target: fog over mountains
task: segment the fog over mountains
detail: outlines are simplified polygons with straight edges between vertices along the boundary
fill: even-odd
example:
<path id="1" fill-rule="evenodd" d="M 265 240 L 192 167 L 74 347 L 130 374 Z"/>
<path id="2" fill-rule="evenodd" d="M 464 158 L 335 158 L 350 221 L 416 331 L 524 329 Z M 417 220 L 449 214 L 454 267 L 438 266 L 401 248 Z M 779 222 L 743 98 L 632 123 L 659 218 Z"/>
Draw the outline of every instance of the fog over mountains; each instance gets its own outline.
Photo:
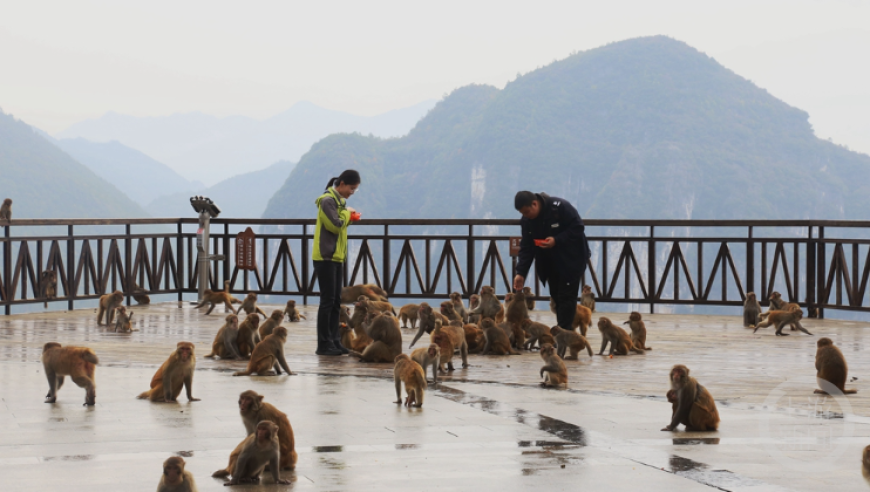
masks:
<path id="1" fill-rule="evenodd" d="M 266 168 L 278 161 L 297 161 L 317 141 L 333 133 L 356 132 L 387 138 L 402 136 L 433 107 L 436 101 L 430 100 L 413 106 L 369 117 L 325 109 L 308 102 L 299 102 L 286 111 L 264 120 L 238 116 L 220 118 L 200 113 L 177 114 L 161 117 L 138 117 L 109 113 L 99 118 L 80 122 L 55 135 L 59 139 L 83 138 L 93 142 L 106 142 L 117 141 L 167 165 L 186 179 L 211 185 L 237 174 Z"/>

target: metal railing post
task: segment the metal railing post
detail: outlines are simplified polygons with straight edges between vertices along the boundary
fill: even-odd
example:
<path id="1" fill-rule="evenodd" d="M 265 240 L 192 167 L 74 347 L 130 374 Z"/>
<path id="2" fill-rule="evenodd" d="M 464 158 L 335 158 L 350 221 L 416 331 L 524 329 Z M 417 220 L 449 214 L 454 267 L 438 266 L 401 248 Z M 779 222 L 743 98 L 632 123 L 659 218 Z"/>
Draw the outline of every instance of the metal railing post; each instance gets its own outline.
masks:
<path id="1" fill-rule="evenodd" d="M 6 225 L 4 228 L 4 235 L 5 239 L 3 253 L 3 266 L 4 270 L 3 274 L 5 311 L 6 316 L 11 314 L 11 292 L 10 288 L 11 280 L 11 256 L 12 252 L 11 237 L 11 225 Z"/>
<path id="2" fill-rule="evenodd" d="M 131 297 L 133 281 L 132 276 L 132 249 L 131 226 L 129 223 L 125 225 L 125 280 L 122 284 L 126 298 L 126 305 L 131 306 Z"/>
<path id="3" fill-rule="evenodd" d="M 70 311 L 74 310 L 74 297 L 76 296 L 77 288 L 74 277 L 75 273 L 74 256 L 75 258 L 74 235 L 74 225 L 68 225 L 67 262 L 67 284 L 69 287 L 69 292 L 67 292 L 68 302 L 68 310 Z"/>

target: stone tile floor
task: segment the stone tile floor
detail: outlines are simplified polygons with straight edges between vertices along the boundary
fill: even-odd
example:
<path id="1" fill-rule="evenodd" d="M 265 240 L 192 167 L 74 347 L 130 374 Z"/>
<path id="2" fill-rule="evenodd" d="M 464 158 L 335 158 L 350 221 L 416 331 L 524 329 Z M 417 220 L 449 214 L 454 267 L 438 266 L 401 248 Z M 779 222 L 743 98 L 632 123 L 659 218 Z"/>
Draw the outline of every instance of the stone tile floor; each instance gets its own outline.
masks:
<path id="1" fill-rule="evenodd" d="M 224 316 L 216 311 L 209 316 L 186 305 L 169 303 L 132 308 L 138 332 L 121 336 L 96 325 L 92 310 L 0 316 L 0 485 L 0 490 L 153 490 L 159 480 L 162 460 L 176 453 L 184 456 L 201 490 L 226 490 L 210 474 L 225 465 L 230 451 L 245 436 L 235 403 L 240 392 L 252 388 L 289 415 L 296 434 L 299 463 L 296 471 L 282 473 L 292 486 L 264 485 L 241 487 L 298 490 L 523 490 L 543 487 L 554 490 L 865 490 L 868 486 L 859 469 L 861 448 L 870 443 L 870 361 L 867 356 L 868 323 L 808 319 L 805 326 L 817 336 L 774 337 L 772 328 L 754 335 L 734 316 L 647 315 L 648 343 L 654 349 L 645 355 L 568 361 L 570 389 L 564 392 L 537 388 L 540 359 L 536 353 L 510 357 L 471 356 L 471 367 L 444 377 L 440 388 L 428 390 L 424 408 L 408 410 L 395 406 L 390 364 L 359 364 L 355 359 L 313 356 L 315 305 L 301 308 L 310 320 L 292 324 L 285 353 L 297 376 L 234 378 L 228 373 L 244 365 L 240 362 L 203 359 Z M 661 433 L 671 411 L 664 398 L 670 366 L 685 363 L 716 398 L 723 422 L 716 433 Z M 97 406 L 81 407 L 85 392 L 67 381 L 55 405 L 42 403 L 47 387 L 38 358 L 46 341 L 89 346 L 99 355 Z M 193 392 L 201 403 L 151 404 L 134 398 L 147 387 L 153 373 L 181 339 L 196 343 L 199 356 Z M 846 355 L 858 394 L 845 399 L 813 398 L 815 339 L 829 335 Z M 551 313 L 535 311 L 531 317 L 553 324 Z M 588 337 L 596 349 L 601 339 L 595 330 Z M 613 321 L 625 321 L 626 314 L 610 314 Z M 406 347 L 413 332 L 404 330 Z"/>

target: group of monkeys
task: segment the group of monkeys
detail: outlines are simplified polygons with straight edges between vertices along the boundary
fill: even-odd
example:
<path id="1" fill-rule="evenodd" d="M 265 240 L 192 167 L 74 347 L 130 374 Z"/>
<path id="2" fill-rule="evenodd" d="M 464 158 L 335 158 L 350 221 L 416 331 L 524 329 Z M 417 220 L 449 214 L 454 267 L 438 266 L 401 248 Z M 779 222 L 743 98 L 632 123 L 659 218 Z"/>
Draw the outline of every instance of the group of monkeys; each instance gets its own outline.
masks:
<path id="1" fill-rule="evenodd" d="M 382 289 L 370 283 L 343 288 L 341 298 L 343 304 L 353 303 L 354 310 L 341 306 L 341 343 L 362 362 L 393 363 L 397 403 L 410 407 L 423 407 L 427 368 L 431 367 L 433 383 L 437 385 L 439 373 L 454 371 L 453 356 L 459 354 L 463 368 L 468 367 L 468 354 L 493 355 L 517 355 L 537 347 L 544 364 L 540 370 L 543 387 L 566 388 L 569 376 L 563 360 L 576 360 L 584 348 L 591 358 L 593 352 L 586 335 L 596 306 L 591 287 L 584 285 L 571 330 L 532 321 L 528 316 L 535 304 L 530 288 L 507 294 L 503 305 L 489 285 L 472 295 L 467 309 L 459 293 L 452 293 L 437 311 L 427 303 L 404 305 L 397 313 Z M 291 299 L 282 310 L 275 310 L 261 324 L 259 315 L 268 316 L 257 305 L 257 294 L 249 293 L 242 301 L 230 295 L 228 281 L 223 292 L 207 290 L 197 308 L 209 305 L 206 315 L 221 303 L 230 312 L 215 337 L 208 357 L 247 360 L 247 368 L 233 376 L 292 374 L 283 356 L 288 330 L 281 325 L 285 316 L 292 322 L 305 319 Z M 232 451 L 227 468 L 215 472 L 214 477 L 233 477 L 228 484 L 256 482 L 267 467 L 279 484 L 278 469 L 293 469 L 296 461 L 292 430 L 286 416 L 253 391 L 245 391 L 238 401 L 248 436 Z M 692 377 L 686 365 L 674 365 L 669 374 L 670 388 L 666 396 L 672 407 L 672 420 L 662 431 L 674 431 L 681 423 L 689 431 L 715 431 L 720 420 L 712 394 Z M 42 360 L 50 389 L 45 402 L 53 403 L 66 375 L 86 391 L 85 405 L 95 405 L 94 367 L 100 361 L 90 348 L 63 346 L 53 342 L 44 345 Z M 192 396 L 192 380 L 196 362 L 193 343 L 181 341 L 153 376 L 149 389 L 137 397 L 155 402 L 175 402 L 184 387 L 189 402 L 200 401 Z M 597 323 L 602 339 L 599 355 L 643 354 L 652 348 L 646 345 L 646 328 L 640 312 L 632 312 L 627 321 L 631 334 L 602 315 Z M 744 325 L 754 329 L 775 325 L 778 337 L 785 326 L 811 334 L 799 324 L 803 313 L 797 304 L 784 302 L 776 291 L 770 295 L 771 310 L 763 314 L 754 293 L 748 293 L 744 309 Z M 846 395 L 857 391 L 844 389 L 848 371 L 844 356 L 828 337 L 817 341 L 816 369 L 818 378 L 827 381 Z M 195 482 L 179 456 L 167 459 L 158 491 L 196 490 Z M 115 317 L 115 331 L 132 331 L 120 290 L 100 298 L 97 319 L 100 325 L 104 314 L 109 326 Z M 430 334 L 430 345 L 403 354 L 401 327 L 417 331 L 409 346 L 411 349 L 424 333 Z M 246 316 L 240 324 L 238 316 L 244 309 Z M 402 399 L 402 384 L 407 397 Z"/>

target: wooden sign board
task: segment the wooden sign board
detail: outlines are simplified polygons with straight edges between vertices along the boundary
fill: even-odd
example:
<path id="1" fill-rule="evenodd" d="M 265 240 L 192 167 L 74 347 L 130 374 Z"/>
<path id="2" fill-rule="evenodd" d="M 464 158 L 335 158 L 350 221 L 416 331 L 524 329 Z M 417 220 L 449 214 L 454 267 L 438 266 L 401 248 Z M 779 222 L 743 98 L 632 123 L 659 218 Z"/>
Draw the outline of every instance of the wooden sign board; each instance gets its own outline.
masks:
<path id="1" fill-rule="evenodd" d="M 236 254 L 235 256 L 237 268 L 241 270 L 256 270 L 256 236 L 252 229 L 249 227 L 244 231 L 237 234 L 235 246 Z"/>
<path id="2" fill-rule="evenodd" d="M 517 257 L 519 254 L 522 237 L 510 237 L 509 242 L 510 247 L 509 248 L 509 252 L 511 257 Z"/>

